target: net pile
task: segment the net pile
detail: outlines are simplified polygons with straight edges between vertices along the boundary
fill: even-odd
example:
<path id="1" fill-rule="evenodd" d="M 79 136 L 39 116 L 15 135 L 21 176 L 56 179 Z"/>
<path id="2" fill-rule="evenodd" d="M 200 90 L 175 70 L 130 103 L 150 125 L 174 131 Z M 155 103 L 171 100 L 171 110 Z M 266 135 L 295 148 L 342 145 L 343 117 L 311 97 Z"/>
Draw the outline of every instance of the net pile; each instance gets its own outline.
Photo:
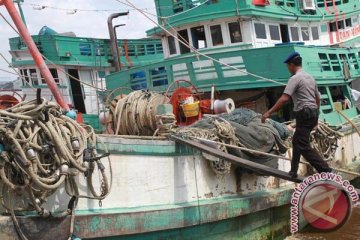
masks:
<path id="1" fill-rule="evenodd" d="M 251 110 L 243 108 L 239 108 L 230 114 L 225 114 L 217 116 L 208 116 L 189 127 L 178 128 L 174 130 L 174 134 L 184 137 L 193 137 L 202 138 L 231 145 L 245 147 L 249 149 L 256 150 L 267 153 L 278 154 L 284 154 L 287 150 L 285 140 L 289 137 L 290 133 L 286 126 L 271 120 L 266 123 L 261 123 L 261 115 Z M 278 168 L 278 158 L 266 156 L 233 149 L 222 146 L 213 146 L 223 151 L 273 168 Z M 221 175 L 228 173 L 232 164 L 224 160 L 211 157 L 205 153 L 204 157 L 209 160 L 210 165 L 216 174 Z"/>

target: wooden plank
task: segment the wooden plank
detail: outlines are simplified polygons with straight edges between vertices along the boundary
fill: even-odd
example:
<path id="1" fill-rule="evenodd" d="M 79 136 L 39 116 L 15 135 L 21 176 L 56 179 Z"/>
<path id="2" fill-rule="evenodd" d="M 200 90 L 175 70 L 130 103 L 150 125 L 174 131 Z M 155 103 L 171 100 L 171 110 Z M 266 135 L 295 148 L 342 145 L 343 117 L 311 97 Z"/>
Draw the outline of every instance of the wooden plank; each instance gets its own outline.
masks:
<path id="1" fill-rule="evenodd" d="M 289 173 L 276 169 L 254 162 L 232 155 L 218 150 L 192 140 L 186 139 L 181 138 L 176 136 L 171 136 L 172 139 L 178 143 L 187 145 L 207 153 L 220 158 L 225 159 L 230 162 L 234 164 L 256 172 L 270 176 L 272 176 L 289 181 L 296 183 L 300 183 L 306 178 L 302 177 L 292 178 L 287 174 Z M 360 189 L 356 189 L 356 190 L 360 197 Z"/>
<path id="2" fill-rule="evenodd" d="M 250 161 L 221 151 L 210 147 L 195 141 L 181 138 L 176 136 L 170 136 L 173 140 L 179 143 L 187 145 L 207 153 L 212 155 L 226 160 L 232 163 L 253 171 L 256 172 L 267 175 L 272 176 L 289 181 L 293 182 L 298 183 L 302 182 L 304 178 L 300 177 L 294 178 L 290 177 L 288 173 L 283 171 L 266 166 L 265 165 Z"/>

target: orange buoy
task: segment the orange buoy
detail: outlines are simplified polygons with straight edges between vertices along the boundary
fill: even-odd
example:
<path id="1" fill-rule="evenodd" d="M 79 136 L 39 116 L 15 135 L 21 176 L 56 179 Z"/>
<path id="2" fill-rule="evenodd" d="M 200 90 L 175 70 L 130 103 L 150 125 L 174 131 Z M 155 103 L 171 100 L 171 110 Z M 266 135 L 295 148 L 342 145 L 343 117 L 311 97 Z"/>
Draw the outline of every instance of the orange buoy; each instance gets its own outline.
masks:
<path id="1" fill-rule="evenodd" d="M 19 103 L 19 100 L 13 96 L 9 95 L 0 95 L 0 110 L 7 109 L 13 106 L 14 106 Z"/>
<path id="2" fill-rule="evenodd" d="M 270 4 L 269 0 L 253 0 L 253 5 L 258 6 L 265 6 L 270 5 Z"/>

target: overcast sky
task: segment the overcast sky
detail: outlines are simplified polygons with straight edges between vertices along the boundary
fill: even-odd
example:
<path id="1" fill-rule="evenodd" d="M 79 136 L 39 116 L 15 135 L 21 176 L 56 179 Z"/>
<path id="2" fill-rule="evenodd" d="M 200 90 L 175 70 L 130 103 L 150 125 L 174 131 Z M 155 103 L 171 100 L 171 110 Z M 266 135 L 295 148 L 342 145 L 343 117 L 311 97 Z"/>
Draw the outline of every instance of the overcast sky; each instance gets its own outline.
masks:
<path id="1" fill-rule="evenodd" d="M 72 31 L 78 36 L 83 37 L 108 38 L 107 23 L 107 17 L 112 12 L 91 12 L 79 11 L 75 14 L 71 14 L 67 11 L 46 8 L 42 10 L 35 10 L 33 4 L 68 9 L 101 9 L 119 11 L 128 11 L 128 7 L 114 0 L 65 0 L 61 1 L 57 0 L 25 0 L 22 6 L 30 33 L 34 35 L 38 33 L 41 28 L 45 25 L 60 33 Z M 115 24 L 124 23 L 127 25 L 121 28 L 118 32 L 118 38 L 139 38 L 147 36 L 145 31 L 153 27 L 151 22 L 136 11 L 130 11 L 130 15 L 114 21 Z M 0 18 L 0 50 L 10 61 L 9 46 L 8 39 L 16 36 L 13 30 Z M 150 12 L 156 14 L 154 0 L 132 0 L 131 2 L 140 8 L 145 9 Z M 0 71 L 0 81 L 14 79 L 14 76 Z M 7 63 L 0 59 L 0 68 L 4 69 L 8 69 Z M 10 19 L 4 6 L 0 6 L 0 12 Z"/>

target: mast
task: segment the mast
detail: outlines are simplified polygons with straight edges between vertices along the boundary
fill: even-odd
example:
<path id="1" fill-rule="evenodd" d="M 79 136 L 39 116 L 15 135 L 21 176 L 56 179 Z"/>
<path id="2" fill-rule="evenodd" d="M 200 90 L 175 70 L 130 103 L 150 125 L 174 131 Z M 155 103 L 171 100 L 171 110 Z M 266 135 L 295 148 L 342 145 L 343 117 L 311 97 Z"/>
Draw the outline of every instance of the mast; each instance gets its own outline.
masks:
<path id="1" fill-rule="evenodd" d="M 4 5 L 12 19 L 18 30 L 20 36 L 23 40 L 27 46 L 30 53 L 33 59 L 40 71 L 45 80 L 57 103 L 66 111 L 70 110 L 62 95 L 59 90 L 57 85 L 50 71 L 43 58 L 26 27 L 14 4 L 13 0 L 0 0 L 0 5 Z"/>
<path id="2" fill-rule="evenodd" d="M 18 8 L 22 19 L 25 25 L 26 27 L 27 25 L 26 21 L 23 10 L 21 6 L 21 3 L 25 1 L 23 0 L 14 0 L 14 3 L 17 3 Z"/>

